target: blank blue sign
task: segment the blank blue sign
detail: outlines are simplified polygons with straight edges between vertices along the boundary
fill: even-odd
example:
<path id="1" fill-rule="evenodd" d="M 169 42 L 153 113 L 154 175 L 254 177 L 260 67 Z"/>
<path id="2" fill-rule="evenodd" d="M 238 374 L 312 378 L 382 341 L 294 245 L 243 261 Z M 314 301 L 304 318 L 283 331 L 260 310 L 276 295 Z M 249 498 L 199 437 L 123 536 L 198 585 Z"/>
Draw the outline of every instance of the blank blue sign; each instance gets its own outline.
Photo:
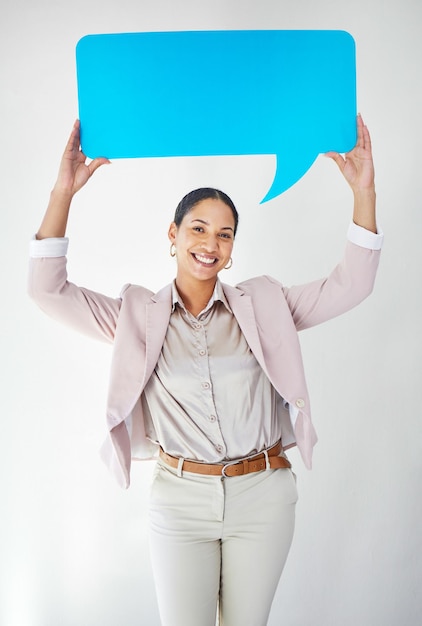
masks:
<path id="1" fill-rule="evenodd" d="M 159 32 L 92 35 L 85 36 L 78 42 L 76 51 L 79 106 L 83 151 L 91 158 L 103 156 L 113 159 L 119 158 L 242 155 L 277 155 L 277 168 L 273 183 L 263 201 L 272 199 L 290 187 L 304 175 L 319 154 L 329 151 L 346 152 L 356 143 L 356 85 L 355 44 L 351 35 L 343 31 L 279 31 L 217 31 Z"/>

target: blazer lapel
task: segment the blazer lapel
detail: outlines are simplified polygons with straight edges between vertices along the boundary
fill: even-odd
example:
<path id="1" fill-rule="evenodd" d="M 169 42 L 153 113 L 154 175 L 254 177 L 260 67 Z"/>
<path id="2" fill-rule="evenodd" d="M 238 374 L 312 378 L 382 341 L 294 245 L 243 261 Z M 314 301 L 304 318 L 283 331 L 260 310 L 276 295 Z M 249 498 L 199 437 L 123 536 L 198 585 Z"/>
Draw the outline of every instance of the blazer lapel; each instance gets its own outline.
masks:
<path id="1" fill-rule="evenodd" d="M 238 288 L 235 288 L 229 285 L 222 284 L 224 293 L 235 316 L 245 338 L 254 355 L 268 377 L 269 377 L 261 344 L 259 337 L 255 315 L 252 303 L 251 297 Z"/>
<path id="2" fill-rule="evenodd" d="M 146 350 L 144 376 L 142 383 L 142 389 L 152 373 L 157 362 L 163 345 L 171 314 L 172 299 L 171 301 L 172 288 L 171 283 L 152 296 L 146 307 Z"/>

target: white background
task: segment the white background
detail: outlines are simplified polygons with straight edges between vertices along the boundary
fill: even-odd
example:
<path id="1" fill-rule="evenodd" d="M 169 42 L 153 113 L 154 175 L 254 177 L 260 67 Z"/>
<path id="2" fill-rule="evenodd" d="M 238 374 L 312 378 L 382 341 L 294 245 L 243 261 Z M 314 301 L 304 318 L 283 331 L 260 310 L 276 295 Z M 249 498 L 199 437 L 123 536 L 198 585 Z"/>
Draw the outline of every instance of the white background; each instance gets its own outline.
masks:
<path id="1" fill-rule="evenodd" d="M 120 491 L 100 462 L 97 451 L 105 435 L 104 415 L 110 348 L 80 337 L 46 318 L 26 296 L 27 246 L 42 217 L 65 142 L 77 113 L 74 49 L 78 39 L 88 33 L 204 29 L 345 29 L 353 35 L 357 43 L 358 104 L 373 137 L 380 225 L 387 234 L 375 293 L 357 309 L 321 327 L 305 332 L 301 337 L 315 421 L 319 436 L 312 473 L 304 469 L 296 450 L 289 453 L 298 475 L 300 496 L 294 542 L 273 607 L 269 625 L 308 626 L 416 626 L 422 622 L 420 590 L 421 570 L 421 249 L 421 13 L 420 0 L 291 0 L 118 0 L 31 0 L 3 0 L 0 19 L 1 75 L 1 305 L 0 570 L 0 625 L 7 626 L 154 626 L 159 624 L 149 561 L 146 534 L 146 503 L 152 463 L 136 464 L 130 491 Z M 275 157 L 239 157 L 118 161 L 100 170 L 75 200 L 69 227 L 69 268 L 73 281 L 116 296 L 124 282 L 137 282 L 157 289 L 172 279 L 175 265 L 168 253 L 167 227 L 180 196 L 201 185 L 219 186 L 233 197 L 241 216 L 233 268 L 222 277 L 230 283 L 265 272 L 289 284 L 317 278 L 329 271 L 341 255 L 352 206 L 351 193 L 333 162 L 320 157 L 309 172 L 291 189 L 266 205 L 258 205 L 274 178 Z M 209 96 L 218 100 L 224 96 L 211 84 Z"/>

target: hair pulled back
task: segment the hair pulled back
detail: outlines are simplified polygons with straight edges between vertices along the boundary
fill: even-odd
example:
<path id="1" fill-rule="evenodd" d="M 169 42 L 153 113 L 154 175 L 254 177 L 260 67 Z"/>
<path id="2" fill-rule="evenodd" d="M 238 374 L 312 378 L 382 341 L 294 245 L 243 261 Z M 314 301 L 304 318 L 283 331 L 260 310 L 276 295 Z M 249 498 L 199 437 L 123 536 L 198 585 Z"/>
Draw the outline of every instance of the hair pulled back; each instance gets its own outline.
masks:
<path id="1" fill-rule="evenodd" d="M 220 200 L 230 208 L 233 214 L 235 224 L 234 229 L 234 235 L 236 234 L 239 218 L 235 205 L 228 195 L 221 191 L 214 188 L 207 187 L 194 190 L 185 195 L 179 203 L 176 209 L 174 217 L 174 223 L 179 227 L 186 214 L 190 212 L 194 207 L 202 201 L 208 199 Z"/>

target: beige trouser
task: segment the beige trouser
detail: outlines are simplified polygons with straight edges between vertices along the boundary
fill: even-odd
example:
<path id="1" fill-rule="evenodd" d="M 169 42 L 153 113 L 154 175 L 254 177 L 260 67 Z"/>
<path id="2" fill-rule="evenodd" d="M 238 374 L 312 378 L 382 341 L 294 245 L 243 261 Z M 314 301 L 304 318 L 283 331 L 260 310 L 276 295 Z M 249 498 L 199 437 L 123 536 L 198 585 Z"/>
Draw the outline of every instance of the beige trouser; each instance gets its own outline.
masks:
<path id="1" fill-rule="evenodd" d="M 185 472 L 180 477 L 177 471 L 158 461 L 150 496 L 150 548 L 159 608 L 162 626 L 215 626 L 218 606 L 220 626 L 266 626 L 272 602 L 292 542 L 297 494 L 295 479 L 290 469 L 267 470 L 238 477 L 224 478 L 199 475 Z"/>

